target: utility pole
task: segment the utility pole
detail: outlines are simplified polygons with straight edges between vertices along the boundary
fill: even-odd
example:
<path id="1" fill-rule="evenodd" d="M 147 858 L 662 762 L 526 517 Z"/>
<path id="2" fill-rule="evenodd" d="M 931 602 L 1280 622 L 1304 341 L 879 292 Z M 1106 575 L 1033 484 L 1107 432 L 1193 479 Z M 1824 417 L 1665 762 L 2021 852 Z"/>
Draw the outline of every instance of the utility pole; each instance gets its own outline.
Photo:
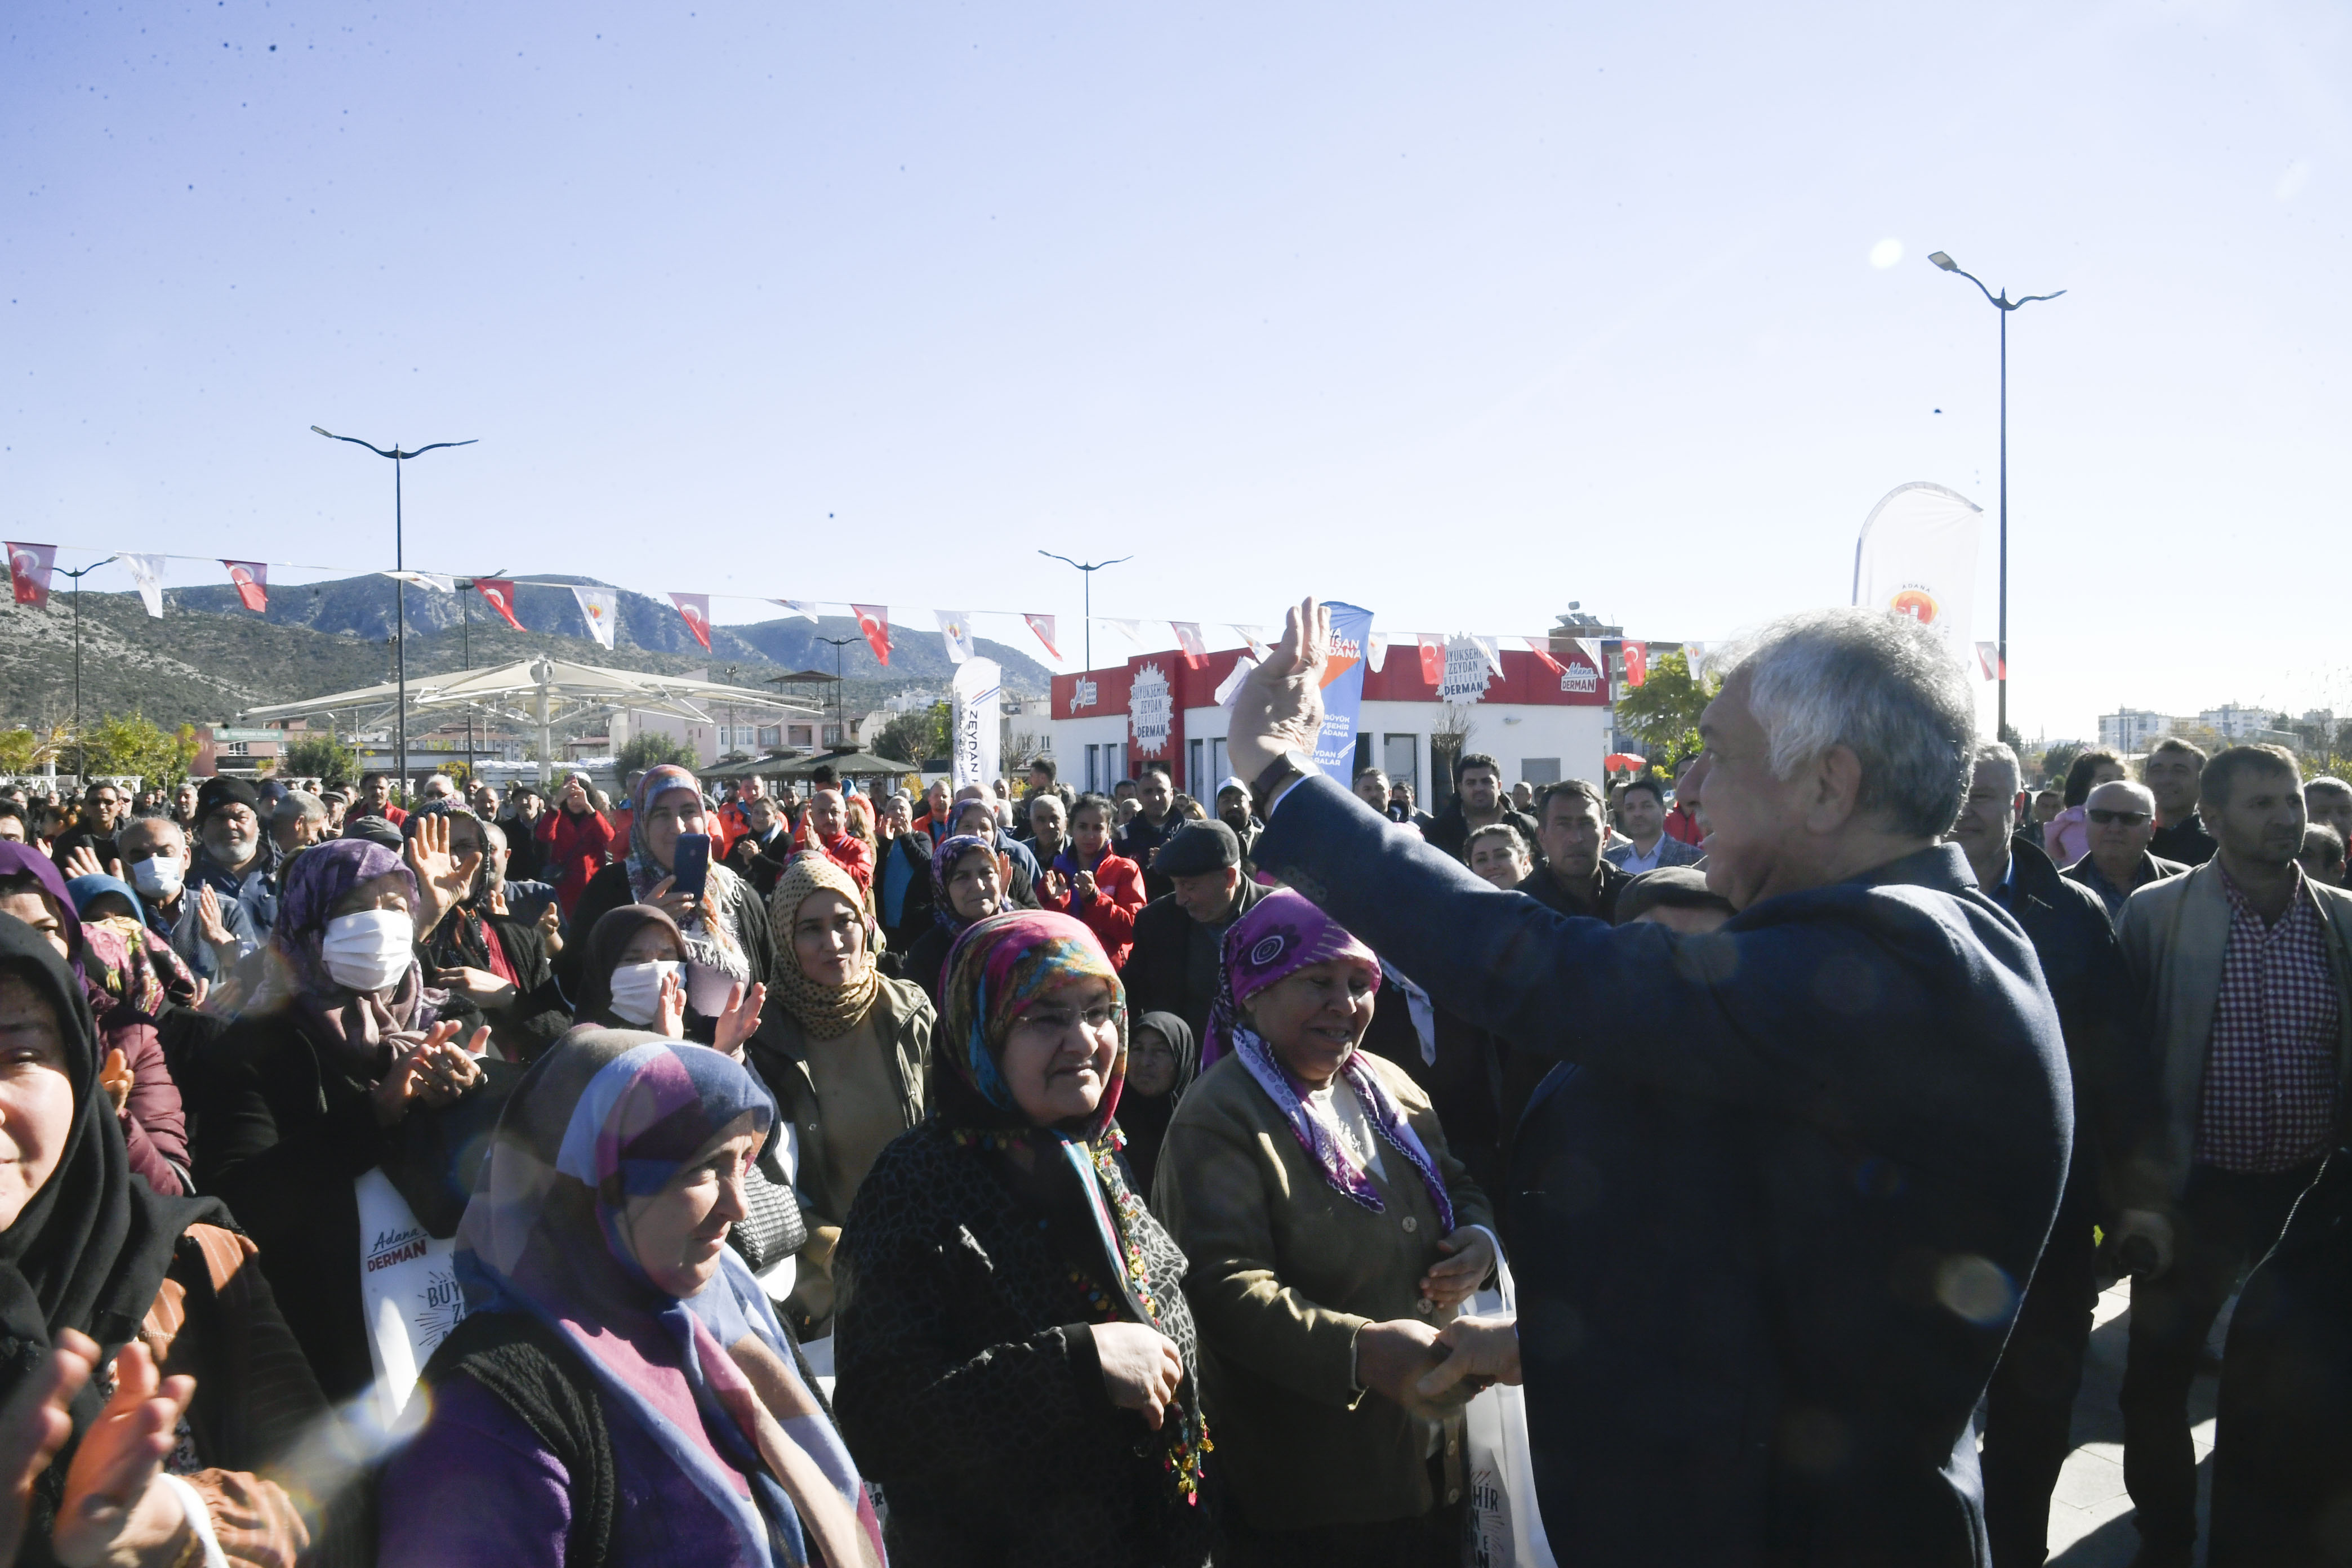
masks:
<path id="1" fill-rule="evenodd" d="M 110 555 L 102 560 L 74 571 L 58 571 L 73 580 L 74 686 L 76 761 L 75 772 L 78 782 L 86 787 L 87 761 L 86 745 L 83 737 L 81 681 L 81 640 L 79 631 L 79 595 L 82 577 L 116 559 L 118 555 Z"/>

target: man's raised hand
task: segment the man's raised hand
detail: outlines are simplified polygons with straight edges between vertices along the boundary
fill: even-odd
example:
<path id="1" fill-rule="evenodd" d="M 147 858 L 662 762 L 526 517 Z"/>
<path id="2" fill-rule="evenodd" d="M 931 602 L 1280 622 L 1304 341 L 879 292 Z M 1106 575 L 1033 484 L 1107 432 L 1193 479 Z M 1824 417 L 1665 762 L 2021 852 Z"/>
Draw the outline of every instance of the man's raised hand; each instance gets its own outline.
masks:
<path id="1" fill-rule="evenodd" d="M 1237 776 L 1252 784 L 1283 754 L 1297 751 L 1311 754 L 1323 723 L 1321 674 L 1328 662 L 1330 636 L 1330 613 L 1310 596 L 1287 613 L 1283 636 L 1236 693 L 1227 742 L 1228 759 Z"/>

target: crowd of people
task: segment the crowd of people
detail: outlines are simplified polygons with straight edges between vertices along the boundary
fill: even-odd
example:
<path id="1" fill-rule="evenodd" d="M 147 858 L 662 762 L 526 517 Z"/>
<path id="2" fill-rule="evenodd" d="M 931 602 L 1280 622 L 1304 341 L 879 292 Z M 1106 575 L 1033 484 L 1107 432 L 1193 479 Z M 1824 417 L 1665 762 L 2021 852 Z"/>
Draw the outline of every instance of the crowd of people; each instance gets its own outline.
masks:
<path id="1" fill-rule="evenodd" d="M 1682 776 L 1509 784 L 1493 756 L 1462 754 L 1436 816 L 1377 768 L 1337 784 L 1311 766 L 1327 625 L 1309 603 L 1235 700 L 1229 777 L 1196 800 L 1154 763 L 1106 795 L 1071 791 L 1044 756 L 1020 779 L 900 791 L 832 778 L 709 788 L 685 766 L 503 791 L 457 779 L 194 783 L 168 794 L 99 780 L 68 802 L 0 791 L 1 1548 L 22 1563 L 744 1564 L 1486 1564 L 1470 1401 L 1520 1384 L 1544 1548 L 1521 1532 L 1519 1563 L 2039 1564 L 2101 1289 L 2132 1277 L 2124 1458 L 2146 1564 L 2189 1563 L 2199 1530 L 2188 1396 L 2231 1297 L 2210 1517 L 2215 1565 L 2352 1561 L 2352 1155 L 2340 1159 L 2352 1055 L 2352 788 L 2265 746 L 2082 753 L 2045 789 L 1976 733 L 1966 686 L 1910 622 L 1845 612 L 1778 622 L 1734 666 Z M 410 1375 L 388 1367 L 368 1276 L 388 1258 L 368 1194 L 385 1184 L 455 1276 Z"/>

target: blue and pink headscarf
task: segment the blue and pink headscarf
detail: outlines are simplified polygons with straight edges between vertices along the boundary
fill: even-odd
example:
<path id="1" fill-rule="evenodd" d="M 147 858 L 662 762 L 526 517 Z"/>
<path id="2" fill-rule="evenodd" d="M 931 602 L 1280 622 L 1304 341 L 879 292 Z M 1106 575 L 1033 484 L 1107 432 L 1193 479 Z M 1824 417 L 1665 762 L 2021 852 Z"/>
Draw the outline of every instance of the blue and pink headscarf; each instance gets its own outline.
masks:
<path id="1" fill-rule="evenodd" d="M 555 1331 L 578 1355 L 614 1407 L 634 1417 L 677 1469 L 677 1480 L 738 1529 L 745 1562 L 803 1568 L 811 1563 L 880 1563 L 880 1530 L 846 1448 L 793 1370 L 786 1339 L 758 1282 L 730 1247 L 721 1252 L 720 1273 L 690 1301 L 669 1295 L 646 1276 L 628 1239 L 631 1202 L 656 1194 L 731 1137 L 765 1134 L 774 1123 L 774 1101 L 754 1076 L 722 1052 L 634 1030 L 575 1029 L 534 1065 L 503 1113 L 483 1180 L 460 1227 L 457 1265 L 470 1311 L 524 1312 Z M 657 1384 L 684 1375 L 703 1427 L 688 1433 L 666 1415 Z M 764 1403 L 738 1362 L 751 1353 L 785 1386 L 786 1409 Z"/>
<path id="2" fill-rule="evenodd" d="M 1367 1169 L 1356 1161 L 1324 1106 L 1313 1100 L 1240 1014 L 1240 1005 L 1268 987 L 1307 967 L 1338 959 L 1364 970 L 1376 991 L 1381 977 L 1381 961 L 1375 952 L 1295 890 L 1285 889 L 1267 895 L 1230 927 L 1223 941 L 1223 959 L 1202 1067 L 1230 1050 L 1278 1110 L 1298 1142 L 1336 1192 L 1374 1213 L 1386 1206 Z M 1438 1214 L 1443 1234 L 1454 1228 L 1454 1206 L 1433 1160 L 1380 1079 L 1358 1052 L 1351 1052 L 1337 1074 L 1353 1092 L 1375 1134 L 1403 1158 L 1423 1182 Z"/>

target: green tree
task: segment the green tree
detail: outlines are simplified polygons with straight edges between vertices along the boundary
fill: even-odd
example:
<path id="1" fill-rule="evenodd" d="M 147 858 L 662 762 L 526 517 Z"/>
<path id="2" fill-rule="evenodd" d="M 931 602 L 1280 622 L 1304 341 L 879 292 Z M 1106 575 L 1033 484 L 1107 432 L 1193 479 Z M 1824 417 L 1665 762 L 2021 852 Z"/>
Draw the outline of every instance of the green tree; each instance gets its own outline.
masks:
<path id="1" fill-rule="evenodd" d="M 289 744 L 282 754 L 281 771 L 289 776 L 316 777 L 330 785 L 348 784 L 358 778 L 361 760 L 355 748 L 343 743 L 332 731 L 302 734 Z"/>
<path id="2" fill-rule="evenodd" d="M 79 750 L 84 759 L 82 771 L 88 774 L 139 775 L 148 785 L 171 790 L 186 778 L 200 747 L 193 726 L 183 724 L 176 732 L 167 732 L 135 710 L 128 716 L 111 715 L 100 719 L 82 735 Z"/>
<path id="3" fill-rule="evenodd" d="M 34 773 L 60 755 L 66 745 L 60 731 L 53 728 L 45 737 L 28 728 L 19 727 L 0 731 L 0 772 L 22 774 Z"/>
<path id="4" fill-rule="evenodd" d="M 2042 776 L 2045 781 L 2062 783 L 2075 759 L 2086 747 L 2082 742 L 2063 742 L 2047 748 L 2041 759 Z"/>
<path id="5" fill-rule="evenodd" d="M 623 778 L 633 773 L 642 772 L 671 763 L 692 769 L 698 759 L 684 743 L 667 734 L 656 731 L 641 731 L 624 743 L 616 752 L 616 764 Z"/>
<path id="6" fill-rule="evenodd" d="M 1685 652 L 1678 649 L 1660 655 L 1649 662 L 1644 684 L 1629 689 L 1615 704 L 1616 726 L 1639 737 L 1654 770 L 1672 777 L 1702 748 L 1697 727 L 1701 712 L 1721 686 L 1719 680 L 1694 678 Z"/>
<path id="7" fill-rule="evenodd" d="M 950 744 L 951 710 L 947 702 L 938 702 L 926 709 L 908 710 L 890 720 L 876 737 L 875 749 L 879 755 L 916 764 L 948 753 Z"/>

